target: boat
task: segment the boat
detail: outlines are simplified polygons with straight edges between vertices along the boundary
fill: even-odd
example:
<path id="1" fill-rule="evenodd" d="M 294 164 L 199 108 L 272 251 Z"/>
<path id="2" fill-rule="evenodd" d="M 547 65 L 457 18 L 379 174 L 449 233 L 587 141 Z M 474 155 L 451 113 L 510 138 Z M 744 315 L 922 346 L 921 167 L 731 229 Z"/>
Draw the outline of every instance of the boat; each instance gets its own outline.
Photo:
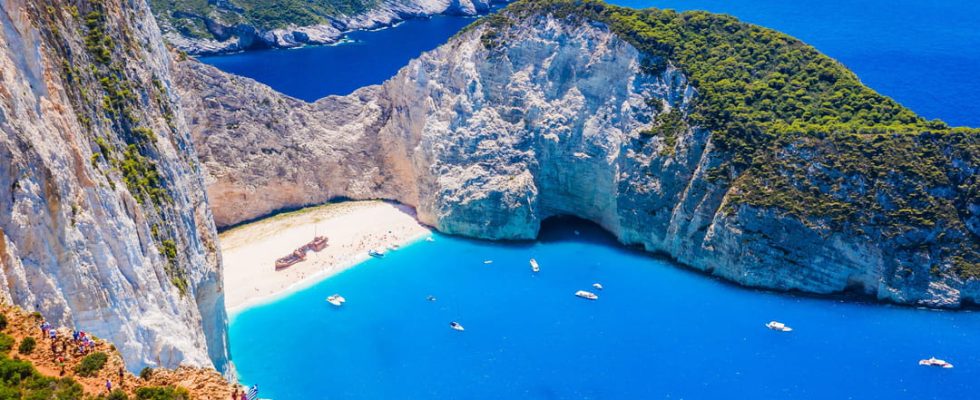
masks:
<path id="1" fill-rule="evenodd" d="M 530 265 L 533 272 L 539 272 L 540 270 L 539 266 L 537 262 L 534 258 L 531 258 L 529 262 Z"/>
<path id="2" fill-rule="evenodd" d="M 428 295 L 426 298 L 428 301 L 433 302 L 437 300 L 437 298 L 436 297 L 432 295 Z"/>
<path id="3" fill-rule="evenodd" d="M 324 249 L 327 245 L 328 239 L 323 236 L 315 236 L 313 240 L 304 247 L 306 247 L 314 251 L 318 252 Z"/>
<path id="4" fill-rule="evenodd" d="M 400 247 L 399 245 L 395 244 L 394 244 L 387 247 L 388 251 L 397 251 Z"/>
<path id="5" fill-rule="evenodd" d="M 318 252 L 324 249 L 327 245 L 328 238 L 322 236 L 314 236 L 314 239 L 310 242 L 298 248 L 288 255 L 284 257 L 277 259 L 275 263 L 275 267 L 277 271 L 287 268 L 306 259 L 306 253 L 310 251 Z"/>
<path id="6" fill-rule="evenodd" d="M 434 242 L 435 240 L 434 238 L 430 236 L 425 239 L 425 241 L 430 242 Z"/>
<path id="7" fill-rule="evenodd" d="M 597 300 L 598 296 L 594 293 L 583 290 L 580 290 L 575 293 L 576 296 L 590 300 Z"/>
<path id="8" fill-rule="evenodd" d="M 380 258 L 384 257 L 385 253 L 384 250 L 381 250 L 371 249 L 368 251 L 368 255 L 372 257 Z"/>
<path id="9" fill-rule="evenodd" d="M 594 283 L 593 282 L 592 287 L 598 290 L 603 290 L 603 286 L 599 283 Z"/>
<path id="10" fill-rule="evenodd" d="M 792 330 L 793 329 L 787 326 L 783 323 L 776 321 L 770 321 L 770 322 L 766 324 L 766 327 L 773 330 L 784 332 L 791 332 Z"/>
<path id="11" fill-rule="evenodd" d="M 491 260 L 486 260 L 482 263 L 485 264 L 491 264 L 494 262 Z"/>
<path id="12" fill-rule="evenodd" d="M 454 321 L 450 323 L 450 327 L 455 330 L 459 331 L 463 331 L 465 330 L 463 326 L 457 322 Z"/>
<path id="13" fill-rule="evenodd" d="M 954 368 L 952 364 L 944 360 L 935 358 L 936 357 L 930 357 L 932 358 L 920 360 L 919 363 L 920 366 L 927 366 L 940 367 L 946 369 Z"/>
<path id="14" fill-rule="evenodd" d="M 342 304 L 346 302 L 346 299 L 342 296 L 338 294 L 336 294 L 329 296 L 326 300 L 331 304 L 338 307 L 342 305 Z"/>
<path id="15" fill-rule="evenodd" d="M 306 259 L 306 251 L 302 248 L 294 251 L 288 255 L 284 257 L 277 259 L 275 263 L 275 269 L 278 271 L 289 267 Z"/>

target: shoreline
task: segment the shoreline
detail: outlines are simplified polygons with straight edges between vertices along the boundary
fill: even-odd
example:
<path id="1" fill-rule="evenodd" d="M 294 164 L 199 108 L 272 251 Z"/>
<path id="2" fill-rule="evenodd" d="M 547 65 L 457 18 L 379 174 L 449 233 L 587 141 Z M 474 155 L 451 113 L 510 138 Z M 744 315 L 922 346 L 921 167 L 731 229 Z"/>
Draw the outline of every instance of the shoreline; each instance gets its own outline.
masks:
<path id="1" fill-rule="evenodd" d="M 325 279 L 345 271 L 370 258 L 367 250 L 395 245 L 403 247 L 415 243 L 432 234 L 431 230 L 418 222 L 411 207 L 383 201 L 348 201 L 310 207 L 276 215 L 232 228 L 219 234 L 219 240 L 224 262 L 225 309 L 231 319 L 247 309 L 269 303 L 311 286 Z M 314 233 L 328 237 L 328 246 L 321 251 L 308 253 L 307 259 L 280 271 L 274 270 L 275 259 L 286 255 L 313 238 Z"/>

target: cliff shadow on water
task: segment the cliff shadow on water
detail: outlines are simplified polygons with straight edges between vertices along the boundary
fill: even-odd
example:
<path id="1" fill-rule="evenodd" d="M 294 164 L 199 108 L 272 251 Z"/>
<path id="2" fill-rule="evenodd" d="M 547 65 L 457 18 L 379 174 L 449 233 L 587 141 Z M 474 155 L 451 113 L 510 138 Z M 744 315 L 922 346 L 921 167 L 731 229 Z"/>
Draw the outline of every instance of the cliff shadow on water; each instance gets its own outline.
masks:
<path id="1" fill-rule="evenodd" d="M 685 274 L 690 274 L 701 279 L 710 279 L 724 285 L 741 290 L 829 302 L 839 302 L 843 301 L 871 306 L 893 306 L 923 309 L 922 306 L 906 304 L 879 299 L 873 294 L 865 292 L 859 284 L 852 285 L 840 292 L 828 294 L 816 294 L 798 290 L 781 290 L 749 286 L 714 275 L 712 270 L 702 270 L 683 264 L 664 252 L 660 251 L 651 252 L 646 250 L 640 245 L 629 245 L 621 243 L 612 233 L 591 221 L 571 215 L 556 215 L 543 220 L 537 238 L 533 240 L 511 241 L 496 241 L 470 238 L 452 235 L 458 239 L 479 242 L 491 242 L 497 245 L 531 248 L 537 241 L 542 243 L 575 242 L 594 244 L 617 248 L 624 252 L 661 261 Z M 945 309 L 933 310 L 939 312 L 970 312 L 980 310 L 980 304 L 970 301 L 964 301 L 959 309 Z"/>

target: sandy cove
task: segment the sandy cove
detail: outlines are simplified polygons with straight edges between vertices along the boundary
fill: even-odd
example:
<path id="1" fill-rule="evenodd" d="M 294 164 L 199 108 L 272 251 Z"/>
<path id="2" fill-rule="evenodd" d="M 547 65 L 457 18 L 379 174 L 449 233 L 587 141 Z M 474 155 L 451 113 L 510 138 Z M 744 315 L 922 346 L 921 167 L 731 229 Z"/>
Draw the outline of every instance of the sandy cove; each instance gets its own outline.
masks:
<path id="1" fill-rule="evenodd" d="M 430 235 L 430 230 L 418 223 L 412 208 L 381 201 L 357 201 L 328 204 L 281 214 L 231 229 L 219 235 L 224 264 L 225 304 L 231 315 L 244 309 L 310 285 L 326 277 L 339 273 L 368 258 L 368 250 L 395 245 L 405 245 Z M 275 271 L 275 260 L 288 254 L 312 240 L 315 234 L 328 237 L 328 246 L 322 251 L 308 253 L 307 259 L 281 271 Z"/>

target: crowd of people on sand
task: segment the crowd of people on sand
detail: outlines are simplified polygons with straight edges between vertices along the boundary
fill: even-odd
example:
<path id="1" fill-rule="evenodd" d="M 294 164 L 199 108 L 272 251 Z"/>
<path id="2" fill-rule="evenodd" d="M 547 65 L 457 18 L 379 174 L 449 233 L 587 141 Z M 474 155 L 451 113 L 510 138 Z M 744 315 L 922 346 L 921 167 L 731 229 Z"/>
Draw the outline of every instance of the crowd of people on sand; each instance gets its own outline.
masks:
<path id="1" fill-rule="evenodd" d="M 49 339 L 51 352 L 54 358 L 53 360 L 60 368 L 60 375 L 65 375 L 65 363 L 68 358 L 75 357 L 83 357 L 87 355 L 101 347 L 101 343 L 93 338 L 84 331 L 72 330 L 65 328 L 54 328 L 51 324 L 46 321 L 42 321 L 39 326 L 41 333 L 41 337 Z"/>

